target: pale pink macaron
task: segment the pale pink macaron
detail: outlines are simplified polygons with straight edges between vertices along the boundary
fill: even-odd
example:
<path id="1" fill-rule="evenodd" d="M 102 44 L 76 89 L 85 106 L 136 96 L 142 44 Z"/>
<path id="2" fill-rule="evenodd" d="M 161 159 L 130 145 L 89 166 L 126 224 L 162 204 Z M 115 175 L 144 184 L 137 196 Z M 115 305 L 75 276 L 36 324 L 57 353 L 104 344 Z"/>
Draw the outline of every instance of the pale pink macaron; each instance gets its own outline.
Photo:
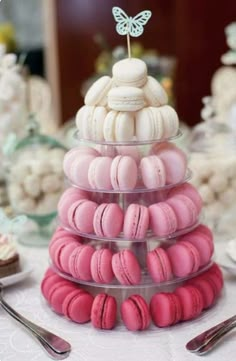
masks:
<path id="1" fill-rule="evenodd" d="M 167 249 L 167 254 L 169 257 L 173 273 L 176 277 L 185 277 L 195 272 L 199 269 L 201 260 L 199 252 L 197 248 L 192 244 L 190 242 L 182 241 L 183 242 L 178 242 Z"/>
<path id="2" fill-rule="evenodd" d="M 137 294 L 138 295 L 133 295 L 131 296 L 122 303 L 121 308 L 121 316 L 124 323 L 128 330 L 133 331 L 144 330 L 148 328 L 151 320 L 148 306 L 145 300 L 142 296 Z"/>
<path id="3" fill-rule="evenodd" d="M 88 179 L 90 187 L 94 189 L 105 190 L 111 190 L 112 188 L 111 180 L 110 175 L 111 170 L 112 158 L 103 156 L 104 157 L 97 157 L 93 159 L 89 166 L 88 173 Z"/>
<path id="4" fill-rule="evenodd" d="M 168 199 L 166 202 L 171 206 L 175 213 L 177 220 L 177 228 L 178 230 L 183 229 L 192 225 L 197 221 L 198 213 L 198 212 L 197 208 L 195 204 L 189 197 L 182 195 L 177 195 Z"/>
<path id="5" fill-rule="evenodd" d="M 138 175 L 138 170 L 137 165 L 135 161 L 132 157 L 128 156 L 124 156 L 118 155 L 113 159 L 111 167 L 111 174 L 110 172 L 112 187 L 113 185 L 113 189 L 118 190 L 131 190 L 135 188 L 137 183 Z"/>
<path id="6" fill-rule="evenodd" d="M 118 155 L 125 156 L 129 156 L 133 158 L 137 164 L 138 165 L 141 159 L 141 155 L 140 152 L 139 147 L 133 146 L 127 146 L 121 145 L 123 146 L 116 146 L 116 150 Z"/>
<path id="7" fill-rule="evenodd" d="M 113 280 L 114 274 L 112 268 L 112 254 L 111 250 L 104 248 L 103 248 L 96 250 L 93 254 L 91 260 L 91 273 L 92 277 L 95 282 L 105 284 L 105 283 L 109 283 Z"/>
<path id="8" fill-rule="evenodd" d="M 75 185 L 84 188 L 89 189 L 90 185 L 88 179 L 88 172 L 90 164 L 96 157 L 97 156 L 91 155 L 84 155 L 84 154 L 75 159 L 72 161 L 71 166 L 67 175 L 70 181 Z"/>
<path id="9" fill-rule="evenodd" d="M 166 143 L 157 144 L 152 148 L 151 153 L 157 155 L 162 161 L 164 165 L 166 174 L 166 184 L 175 184 L 181 182 L 185 178 L 187 166 L 187 158 L 184 152 L 174 144 L 168 142 L 164 142 Z"/>
<path id="10" fill-rule="evenodd" d="M 166 236 L 173 233 L 177 230 L 178 226 L 178 223 L 176 215 L 172 207 L 172 206 L 165 202 L 161 202 L 153 204 L 149 206 L 150 222 L 150 227 L 155 234 L 156 235 L 160 237 L 165 236 Z"/>
<path id="11" fill-rule="evenodd" d="M 154 281 L 158 283 L 170 280 L 173 276 L 171 265 L 169 257 L 164 249 L 160 247 L 158 247 L 153 250 L 147 253 L 147 266 L 149 273 Z"/>
<path id="12" fill-rule="evenodd" d="M 139 284 L 141 280 L 141 269 L 139 264 L 134 254 L 131 250 L 127 249 L 125 249 L 113 255 L 112 260 L 112 268 L 115 275 L 117 279 L 121 284 L 126 285 L 132 285 Z"/>
<path id="13" fill-rule="evenodd" d="M 92 256 L 94 252 L 94 248 L 88 245 L 81 245 L 74 249 L 73 251 L 69 257 L 69 262 L 68 262 L 70 273 L 73 277 L 80 280 L 89 281 L 92 279 L 91 271 L 90 267 L 91 261 Z"/>
<path id="14" fill-rule="evenodd" d="M 70 187 L 63 193 L 58 203 L 58 204 L 57 208 L 60 221 L 61 221 L 64 226 L 68 226 L 68 211 L 71 205 L 77 201 L 83 199 L 89 199 L 89 195 L 86 191 L 78 189 L 79 188 Z"/>
<path id="15" fill-rule="evenodd" d="M 197 208 L 199 214 L 201 210 L 203 202 L 201 197 L 197 189 L 191 184 L 187 182 L 177 187 L 173 188 L 169 191 L 168 196 L 169 198 L 180 194 L 184 195 L 190 198 L 194 203 Z"/>
<path id="16" fill-rule="evenodd" d="M 140 169 L 143 182 L 146 188 L 151 189 L 162 187 L 166 184 L 166 173 L 164 165 L 162 161 L 159 157 L 155 155 L 150 155 L 152 156 L 143 157 L 141 160 L 140 165 Z"/>
<path id="17" fill-rule="evenodd" d="M 210 260 L 212 256 L 214 251 L 214 247 L 213 240 L 206 235 L 199 231 L 195 230 L 183 236 L 178 240 L 181 241 L 186 241 L 191 243 L 192 244 L 198 249 L 200 257 L 200 266 L 207 264 Z"/>
<path id="18" fill-rule="evenodd" d="M 64 295 L 64 299 L 62 301 L 62 312 L 65 316 L 73 321 L 81 324 L 90 321 L 91 317 L 91 311 L 94 298 L 91 294 L 81 289 L 77 288 L 76 289 Z"/>
<path id="19" fill-rule="evenodd" d="M 98 151 L 91 147 L 85 146 L 79 146 L 71 149 L 65 154 L 63 162 L 63 167 L 64 173 L 68 176 L 70 172 L 72 162 L 76 159 L 83 155 L 88 155 L 99 156 L 100 154 Z"/>
<path id="20" fill-rule="evenodd" d="M 122 230 L 123 226 L 123 222 L 124 216 L 123 211 L 119 205 L 115 203 L 104 203 L 99 205 L 96 209 L 94 213 L 93 221 L 93 225 L 94 231 L 97 236 L 104 237 L 109 237 L 113 238 L 118 236 Z"/>
<path id="21" fill-rule="evenodd" d="M 98 205 L 95 202 L 87 200 L 79 200 L 71 205 L 68 211 L 68 222 L 71 228 L 82 233 L 93 233 L 94 231 L 93 224 L 93 220 L 96 209 Z"/>
<path id="22" fill-rule="evenodd" d="M 142 205 L 138 204 L 130 204 L 127 209 L 125 214 L 123 232 L 125 237 L 131 239 L 143 239 L 145 236 L 149 226 L 149 213 L 148 208 Z"/>

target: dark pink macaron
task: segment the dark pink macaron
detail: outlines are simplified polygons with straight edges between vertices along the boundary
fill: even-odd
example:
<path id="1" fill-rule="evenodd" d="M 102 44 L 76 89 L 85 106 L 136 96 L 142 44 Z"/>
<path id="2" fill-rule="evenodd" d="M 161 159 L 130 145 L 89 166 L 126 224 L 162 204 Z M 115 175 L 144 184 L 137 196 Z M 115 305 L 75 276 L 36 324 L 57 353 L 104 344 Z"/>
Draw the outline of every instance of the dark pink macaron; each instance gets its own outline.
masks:
<path id="1" fill-rule="evenodd" d="M 128 207 L 125 214 L 123 231 L 124 233 L 124 237 L 128 238 L 129 239 L 143 239 L 145 236 L 149 226 L 149 213 L 148 208 L 142 205 L 133 203 L 128 206 Z"/>
<path id="2" fill-rule="evenodd" d="M 197 287 L 189 285 L 185 286 L 178 287 L 175 291 L 175 294 L 179 297 L 182 308 L 182 315 L 181 320 L 189 320 L 194 318 L 200 315 L 204 306 L 204 303 L 202 294 Z"/>
<path id="3" fill-rule="evenodd" d="M 154 281 L 158 283 L 170 280 L 173 276 L 171 265 L 169 257 L 164 249 L 160 247 L 158 247 L 153 250 L 147 254 L 147 266 L 149 273 Z"/>
<path id="4" fill-rule="evenodd" d="M 134 331 L 143 330 L 147 329 L 149 327 L 150 323 L 150 316 L 148 306 L 146 302 L 142 296 L 138 295 L 132 295 L 122 303 L 121 308 L 121 316 L 124 323 L 128 330 Z"/>
<path id="5" fill-rule="evenodd" d="M 214 287 L 212 287 L 212 285 L 207 279 L 203 278 L 194 278 L 190 280 L 188 284 L 192 285 L 198 288 L 202 295 L 203 299 L 203 309 L 206 309 L 210 307 L 214 302 L 216 297 L 214 289 Z"/>
<path id="6" fill-rule="evenodd" d="M 96 296 L 93 303 L 91 313 L 91 320 L 92 324 L 95 328 L 102 329 L 106 329 L 108 330 L 114 328 L 116 322 L 117 308 L 117 303 L 115 298 L 114 297 L 104 293 L 101 293 Z"/>
<path id="7" fill-rule="evenodd" d="M 91 312 L 93 301 L 93 296 L 89 293 L 85 291 L 78 288 L 73 291 L 67 294 L 64 299 L 62 303 L 62 311 L 65 316 L 75 322 L 80 323 L 84 323 L 90 321 L 91 317 Z"/>
<path id="8" fill-rule="evenodd" d="M 51 290 L 50 291 L 50 297 L 49 301 L 52 307 L 57 313 L 62 314 L 63 314 L 62 305 L 64 300 L 67 295 L 68 294 L 76 289 L 76 286 L 71 282 L 65 284 L 62 282 L 61 282 L 57 284 L 57 287 L 52 286 Z"/>
<path id="9" fill-rule="evenodd" d="M 115 203 L 103 203 L 98 206 L 95 211 L 93 221 L 93 227 L 95 232 L 97 236 L 104 237 L 108 237 L 112 238 L 117 237 L 122 230 L 124 217 L 123 211 L 119 205 Z"/>
<path id="10" fill-rule="evenodd" d="M 176 294 L 172 293 L 167 293 L 161 292 L 163 293 L 158 293 L 153 296 L 150 303 L 150 311 L 152 319 L 155 325 L 159 327 L 166 327 L 175 324 L 181 320 L 182 314 L 182 308 L 181 303 L 179 298 Z"/>
<path id="11" fill-rule="evenodd" d="M 177 230 L 178 226 L 178 222 L 176 214 L 171 205 L 170 205 L 166 202 L 158 202 L 160 203 L 156 203 L 152 204 L 149 208 L 150 220 L 150 226 L 155 235 L 159 236 L 160 237 L 166 236 L 173 233 Z"/>

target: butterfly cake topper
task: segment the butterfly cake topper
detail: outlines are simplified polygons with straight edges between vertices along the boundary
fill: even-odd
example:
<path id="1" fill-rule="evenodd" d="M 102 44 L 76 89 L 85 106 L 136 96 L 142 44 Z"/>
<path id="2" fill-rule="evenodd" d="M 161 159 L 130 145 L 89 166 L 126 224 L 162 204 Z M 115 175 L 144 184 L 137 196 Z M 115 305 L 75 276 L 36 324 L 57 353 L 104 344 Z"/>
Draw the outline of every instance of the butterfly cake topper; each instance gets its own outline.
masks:
<path id="1" fill-rule="evenodd" d="M 121 8 L 117 7 L 112 7 L 112 11 L 114 18 L 117 23 L 116 28 L 117 33 L 120 35 L 127 35 L 127 40 L 128 54 L 129 58 L 131 58 L 130 37 L 130 36 L 134 37 L 138 37 L 143 33 L 144 29 L 144 27 L 150 18 L 152 14 L 150 10 L 145 10 L 139 13 L 134 17 L 129 17 Z"/>

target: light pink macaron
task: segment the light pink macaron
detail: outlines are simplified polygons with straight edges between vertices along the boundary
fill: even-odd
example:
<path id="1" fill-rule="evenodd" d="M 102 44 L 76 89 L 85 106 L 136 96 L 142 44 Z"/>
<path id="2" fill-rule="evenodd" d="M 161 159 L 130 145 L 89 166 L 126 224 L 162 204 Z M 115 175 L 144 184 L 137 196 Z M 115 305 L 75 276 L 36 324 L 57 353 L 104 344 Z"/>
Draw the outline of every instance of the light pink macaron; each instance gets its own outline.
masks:
<path id="1" fill-rule="evenodd" d="M 175 184 L 181 182 L 185 178 L 187 166 L 187 158 L 184 152 L 173 143 L 165 142 L 166 143 L 157 144 L 152 148 L 151 153 L 157 155 L 162 161 L 164 165 L 166 174 L 166 184 Z"/>
<path id="2" fill-rule="evenodd" d="M 112 268 L 112 254 L 111 250 L 104 248 L 103 248 L 96 250 L 93 254 L 91 260 L 91 273 L 92 277 L 95 282 L 105 284 L 105 283 L 109 284 L 113 279 L 114 275 Z"/>
<path id="3" fill-rule="evenodd" d="M 73 277 L 80 280 L 89 281 L 92 279 L 91 271 L 90 267 L 91 261 L 92 256 L 94 252 L 94 248 L 88 245 L 82 245 L 74 249 L 69 258 L 69 262 L 68 262 L 70 273 Z"/>
<path id="4" fill-rule="evenodd" d="M 199 269 L 201 260 L 199 252 L 197 248 L 192 244 L 190 242 L 182 241 L 183 242 L 178 242 L 167 249 L 167 254 L 169 257 L 173 273 L 176 277 L 185 277 L 195 272 Z"/>
<path id="5" fill-rule="evenodd" d="M 143 157 L 141 160 L 140 165 L 140 169 L 143 182 L 146 188 L 150 189 L 154 189 L 159 187 L 163 187 L 166 183 L 166 173 L 165 168 L 163 162 L 159 157 L 155 155 L 150 155 L 152 156 Z"/>
<path id="6" fill-rule="evenodd" d="M 88 173 L 88 180 L 91 188 L 95 189 L 104 190 L 111 190 L 112 188 L 111 180 L 110 175 L 111 170 L 112 158 L 103 156 L 104 157 L 97 157 L 93 159 L 89 166 Z"/>
<path id="7" fill-rule="evenodd" d="M 135 161 L 132 157 L 128 156 L 124 156 L 118 155 L 113 159 L 111 167 L 111 174 L 110 172 L 112 187 L 113 185 L 113 189 L 118 190 L 131 190 L 135 188 L 137 183 L 138 175 L 138 170 L 137 165 Z"/>
<path id="8" fill-rule="evenodd" d="M 119 205 L 115 203 L 104 203 L 99 205 L 96 209 L 94 213 L 93 223 L 93 227 L 96 235 L 102 237 L 109 237 L 113 238 L 118 236 L 120 233 L 122 229 L 124 216 L 123 211 Z"/>
<path id="9" fill-rule="evenodd" d="M 178 226 L 177 218 L 172 206 L 165 202 L 161 202 L 153 204 L 149 206 L 150 222 L 150 226 L 154 233 L 159 237 L 166 236 L 173 233 L 177 230 Z"/>
<path id="10" fill-rule="evenodd" d="M 123 232 L 125 237 L 129 239 L 143 239 L 145 236 L 149 226 L 149 213 L 148 208 L 142 205 L 138 204 L 130 204 L 127 209 L 125 214 Z"/>
<path id="11" fill-rule="evenodd" d="M 93 233 L 94 231 L 93 224 L 93 220 L 96 209 L 98 205 L 95 202 L 87 200 L 79 200 L 71 205 L 68 211 L 68 222 L 71 228 L 82 233 Z"/>
<path id="12" fill-rule="evenodd" d="M 199 214 L 201 210 L 203 202 L 201 197 L 197 189 L 191 184 L 187 182 L 183 184 L 171 189 L 168 193 L 168 198 L 170 198 L 176 195 L 180 195 L 178 194 L 184 195 L 190 198 L 194 203 L 197 208 Z"/>
<path id="13" fill-rule="evenodd" d="M 198 212 L 197 208 L 195 204 L 189 197 L 182 195 L 177 195 L 167 199 L 166 203 L 171 206 L 175 213 L 177 220 L 177 228 L 178 230 L 183 229 L 192 225 L 197 221 L 198 213 Z"/>
<path id="14" fill-rule="evenodd" d="M 125 249 L 113 255 L 112 260 L 112 268 L 115 275 L 117 279 L 121 284 L 126 285 L 132 285 L 139 284 L 141 280 L 141 269 L 139 264 L 133 252 L 128 249 Z"/>
<path id="15" fill-rule="evenodd" d="M 158 247 L 153 250 L 147 253 L 147 266 L 149 273 L 154 281 L 158 283 L 170 280 L 173 276 L 171 265 L 171 263 L 169 257 L 164 249 L 160 247 Z"/>
<path id="16" fill-rule="evenodd" d="M 65 154 L 63 162 L 63 169 L 65 174 L 69 177 L 70 172 L 71 168 L 72 162 L 77 159 L 81 156 L 86 155 L 99 156 L 100 154 L 98 151 L 91 147 L 85 146 L 80 146 L 71 149 Z"/>
<path id="17" fill-rule="evenodd" d="M 72 161 L 71 166 L 67 175 L 69 179 L 73 184 L 83 188 L 89 189 L 90 187 L 89 181 L 88 178 L 88 172 L 90 164 L 96 157 L 93 155 L 84 155 L 86 154 L 81 155 Z"/>

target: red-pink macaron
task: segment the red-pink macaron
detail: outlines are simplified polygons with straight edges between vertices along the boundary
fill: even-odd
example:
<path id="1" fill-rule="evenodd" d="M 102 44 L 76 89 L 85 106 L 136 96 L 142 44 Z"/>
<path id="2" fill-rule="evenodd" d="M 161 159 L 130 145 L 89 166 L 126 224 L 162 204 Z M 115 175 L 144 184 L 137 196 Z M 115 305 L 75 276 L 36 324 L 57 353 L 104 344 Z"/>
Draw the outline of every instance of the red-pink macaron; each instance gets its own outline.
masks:
<path id="1" fill-rule="evenodd" d="M 147 329 L 149 327 L 150 323 L 150 316 L 148 306 L 146 302 L 142 296 L 138 295 L 132 295 L 122 303 L 121 308 L 121 316 L 124 323 L 128 330 L 134 331 L 143 330 Z"/>
<path id="2" fill-rule="evenodd" d="M 181 320 L 189 320 L 195 318 L 200 315 L 204 306 L 204 303 L 202 294 L 197 287 L 189 285 L 185 286 L 178 287 L 175 291 L 175 293 L 179 298 L 181 303 L 182 309 L 182 315 Z"/>
<path id="3" fill-rule="evenodd" d="M 149 273 L 154 281 L 158 283 L 170 280 L 173 276 L 170 260 L 168 256 L 166 251 L 162 248 L 158 247 L 153 250 L 147 253 L 147 266 Z"/>
<path id="4" fill-rule="evenodd" d="M 198 213 L 197 208 L 194 203 L 189 197 L 182 195 L 176 195 L 171 198 L 167 199 L 167 203 L 171 206 L 175 213 L 177 220 L 177 225 L 178 230 L 186 228 L 192 225 L 197 221 Z"/>
<path id="5" fill-rule="evenodd" d="M 76 202 L 71 205 L 68 211 L 68 222 L 71 228 L 82 233 L 93 233 L 94 231 L 93 224 L 93 220 L 96 209 L 98 205 L 95 202 L 83 199 Z"/>
<path id="6" fill-rule="evenodd" d="M 113 189 L 118 190 L 131 190 L 135 188 L 137 183 L 138 175 L 138 170 L 137 165 L 135 161 L 132 157 L 128 156 L 117 155 L 114 159 L 113 159 L 110 172 L 111 179 L 111 183 L 113 187 Z"/>
<path id="7" fill-rule="evenodd" d="M 183 242 L 178 242 L 167 249 L 167 253 L 169 257 L 173 273 L 176 277 L 185 277 L 195 272 L 199 269 L 200 265 L 200 256 L 199 252 L 195 246 L 189 242 L 181 241 Z"/>
<path id="8" fill-rule="evenodd" d="M 81 245 L 83 246 L 78 246 L 71 254 L 69 258 L 69 262 L 68 262 L 70 273 L 73 277 L 80 280 L 89 281 L 92 279 L 91 271 L 90 269 L 91 259 L 94 252 L 94 248 L 88 245 Z"/>
<path id="9" fill-rule="evenodd" d="M 74 291 L 70 292 L 67 294 L 62 302 L 62 312 L 65 316 L 73 321 L 81 324 L 90 321 L 91 317 L 91 312 L 93 301 L 93 296 L 89 293 L 85 291 L 78 288 L 77 287 Z"/>
<path id="10" fill-rule="evenodd" d="M 189 280 L 188 284 L 195 286 L 201 292 L 203 299 L 203 309 L 206 309 L 210 307 L 214 302 L 216 298 L 216 295 L 214 291 L 214 287 L 212 285 L 207 279 L 203 278 L 197 278 L 199 277 Z"/>
<path id="11" fill-rule="evenodd" d="M 150 303 L 150 311 L 152 319 L 155 325 L 159 327 L 165 327 L 170 326 L 177 323 L 181 320 L 182 314 L 182 308 L 181 303 L 179 298 L 176 294 L 172 293 L 166 293 L 162 292 L 154 295 L 153 296 Z"/>
<path id="12" fill-rule="evenodd" d="M 165 202 L 158 202 L 160 203 L 155 203 L 150 206 L 149 205 L 150 223 L 150 227 L 156 236 L 161 237 L 169 235 L 173 233 L 177 230 L 178 225 L 177 218 L 176 214 L 173 209 L 172 206 Z"/>
<path id="13" fill-rule="evenodd" d="M 139 284 L 141 280 L 141 269 L 139 264 L 134 254 L 131 250 L 127 249 L 125 249 L 113 255 L 112 260 L 112 268 L 115 275 L 117 279 L 121 284 L 126 285 L 132 285 Z"/>
<path id="14" fill-rule="evenodd" d="M 94 213 L 93 222 L 93 227 L 96 235 L 102 237 L 108 237 L 113 238 L 117 237 L 120 233 L 123 227 L 123 222 L 124 216 L 123 211 L 119 205 L 115 203 L 104 203 L 99 205 L 96 209 Z"/>
<path id="15" fill-rule="evenodd" d="M 92 277 L 95 282 L 104 284 L 108 284 L 113 280 L 114 274 L 112 268 L 112 253 L 110 249 L 102 248 L 97 250 L 93 253 L 91 260 L 91 273 Z"/>
<path id="16" fill-rule="evenodd" d="M 97 295 L 94 299 L 91 312 L 91 319 L 92 325 L 96 328 L 101 329 L 105 329 L 109 330 L 113 328 L 114 328 L 116 322 L 117 310 L 117 304 L 116 299 L 112 296 L 105 293 L 102 293 Z"/>
<path id="17" fill-rule="evenodd" d="M 125 214 L 123 232 L 125 237 L 129 239 L 143 239 L 145 236 L 149 226 L 149 213 L 148 208 L 142 205 L 138 204 L 130 204 L 127 209 Z"/>

